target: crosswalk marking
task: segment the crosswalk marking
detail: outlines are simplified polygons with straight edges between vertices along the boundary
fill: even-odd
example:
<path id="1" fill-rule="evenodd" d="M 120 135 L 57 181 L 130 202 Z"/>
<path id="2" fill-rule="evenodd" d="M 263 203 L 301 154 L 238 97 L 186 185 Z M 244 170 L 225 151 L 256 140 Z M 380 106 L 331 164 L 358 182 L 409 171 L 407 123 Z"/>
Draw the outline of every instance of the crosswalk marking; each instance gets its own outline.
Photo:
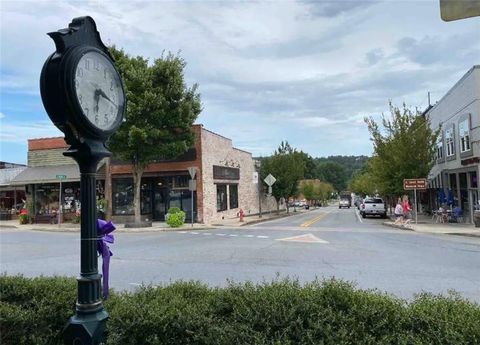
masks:
<path id="1" fill-rule="evenodd" d="M 192 232 L 184 231 L 179 231 L 178 233 L 184 234 L 188 234 L 199 235 L 209 236 L 213 235 L 221 237 L 236 237 L 253 238 L 266 239 L 270 238 L 270 236 L 262 235 L 254 235 L 250 234 L 246 235 L 230 234 L 220 233 L 215 234 L 209 233 L 202 233 L 191 231 Z"/>

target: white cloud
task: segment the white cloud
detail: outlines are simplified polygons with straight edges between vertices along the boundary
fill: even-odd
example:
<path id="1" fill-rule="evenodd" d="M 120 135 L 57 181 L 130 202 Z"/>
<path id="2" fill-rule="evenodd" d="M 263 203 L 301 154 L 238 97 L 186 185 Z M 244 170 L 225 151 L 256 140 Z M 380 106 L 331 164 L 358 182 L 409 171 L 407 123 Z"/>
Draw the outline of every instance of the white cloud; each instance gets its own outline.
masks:
<path id="1" fill-rule="evenodd" d="M 23 117 L 34 121 L 4 124 L 10 116 L 2 118 L 1 139 L 19 143 L 29 137 L 60 135 L 41 108 L 38 87 L 39 73 L 45 60 L 54 50 L 54 43 L 45 33 L 66 27 L 72 18 L 88 14 L 94 18 L 104 42 L 122 47 L 130 54 L 156 58 L 164 51 L 180 52 L 187 62 L 186 77 L 189 83 L 199 82 L 204 109 L 198 121 L 210 129 L 233 139 L 234 145 L 257 154 L 270 154 L 282 139 L 287 139 L 315 155 L 323 155 L 344 150 L 352 153 L 356 147 L 363 154 L 371 147 L 362 117 L 388 112 L 388 100 L 393 99 L 394 103 L 424 106 L 427 92 L 439 98 L 478 60 L 480 24 L 476 19 L 447 23 L 440 21 L 437 2 L 343 2 L 292 1 L 272 2 L 211 2 L 121 1 L 117 2 L 9 1 L 2 3 L 0 18 L 1 69 L 0 88 L 4 104 L 12 97 L 18 103 L 2 105 L 1 112 L 9 114 L 20 108 Z M 25 109 L 21 95 L 33 95 L 38 106 Z M 344 142 L 331 144 L 332 136 L 345 138 Z M 323 135 L 308 137 L 305 133 L 319 133 Z M 469 41 L 473 42 L 465 49 L 459 49 Z M 424 61 L 436 62 L 427 66 Z"/>
<path id="2" fill-rule="evenodd" d="M 46 121 L 33 123 L 4 123 L 6 117 L 2 118 L 2 123 L 0 127 L 0 141 L 3 143 L 19 143 L 23 144 L 26 143 L 28 139 L 36 138 L 53 137 L 63 136 L 63 133 L 56 128 L 53 124 Z"/>

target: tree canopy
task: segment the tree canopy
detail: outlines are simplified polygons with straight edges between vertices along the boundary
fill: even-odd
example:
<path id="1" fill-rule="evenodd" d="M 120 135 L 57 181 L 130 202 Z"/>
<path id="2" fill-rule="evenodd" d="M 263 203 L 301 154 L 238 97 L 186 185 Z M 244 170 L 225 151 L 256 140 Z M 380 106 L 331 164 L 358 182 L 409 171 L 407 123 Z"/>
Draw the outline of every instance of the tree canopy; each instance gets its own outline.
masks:
<path id="1" fill-rule="evenodd" d="M 108 146 L 119 157 L 130 162 L 139 168 L 143 168 L 153 161 L 160 159 L 173 158 L 186 151 L 194 142 L 194 134 L 191 126 L 201 112 L 200 94 L 196 91 L 198 87 L 195 83 L 190 89 L 185 85 L 184 76 L 185 61 L 180 56 L 169 53 L 158 58 L 150 66 L 148 60 L 140 56 L 134 57 L 129 56 L 122 50 L 111 48 L 110 50 L 123 80 L 127 98 L 127 112 L 125 121 L 119 129 L 110 139 Z"/>
<path id="2" fill-rule="evenodd" d="M 374 154 L 368 164 L 368 173 L 374 181 L 379 193 L 392 196 L 403 194 L 403 179 L 410 178 L 426 178 L 434 162 L 435 148 L 438 132 L 431 129 L 429 119 L 424 117 L 417 111 L 412 111 L 404 104 L 402 109 L 390 104 L 390 118 L 382 114 L 382 121 L 380 126 L 372 117 L 365 119 L 374 147 Z"/>
<path id="3" fill-rule="evenodd" d="M 299 180 L 303 178 L 305 169 L 305 165 L 304 154 L 297 151 L 289 145 L 288 141 L 282 142 L 273 155 L 262 159 L 262 162 L 260 171 L 262 180 L 269 174 L 272 174 L 276 179 L 276 181 L 272 187 L 272 194 L 277 201 L 277 206 L 281 197 L 288 201 L 288 198 L 296 193 Z"/>

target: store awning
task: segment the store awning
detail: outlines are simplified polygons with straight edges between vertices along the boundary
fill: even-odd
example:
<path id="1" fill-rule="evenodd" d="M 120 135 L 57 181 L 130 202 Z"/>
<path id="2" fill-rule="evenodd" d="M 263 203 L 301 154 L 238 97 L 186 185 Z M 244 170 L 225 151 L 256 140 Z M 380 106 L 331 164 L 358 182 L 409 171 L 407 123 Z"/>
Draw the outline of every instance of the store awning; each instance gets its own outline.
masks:
<path id="1" fill-rule="evenodd" d="M 27 168 L 25 167 L 20 167 L 16 168 L 10 168 L 0 169 L 0 186 L 8 186 L 12 183 L 10 182 L 23 171 Z"/>
<path id="2" fill-rule="evenodd" d="M 59 183 L 60 181 L 57 177 L 57 175 L 63 175 L 67 177 L 61 181 L 64 182 L 76 182 L 80 181 L 80 174 L 79 170 L 78 165 L 60 165 L 58 166 L 49 166 L 29 167 L 24 170 L 13 179 L 10 184 L 13 185 L 24 185 L 28 184 L 49 183 Z"/>

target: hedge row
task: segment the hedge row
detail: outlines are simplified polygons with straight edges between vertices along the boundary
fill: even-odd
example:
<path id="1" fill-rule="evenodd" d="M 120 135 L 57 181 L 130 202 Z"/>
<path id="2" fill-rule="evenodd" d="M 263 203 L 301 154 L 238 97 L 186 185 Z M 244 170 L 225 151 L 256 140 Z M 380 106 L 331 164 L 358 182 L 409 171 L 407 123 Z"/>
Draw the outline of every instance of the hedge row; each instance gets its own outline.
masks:
<path id="1" fill-rule="evenodd" d="M 480 306 L 453 295 L 444 297 L 425 294 L 420 295 L 410 302 L 377 292 L 356 289 L 352 284 L 335 280 L 317 281 L 304 285 L 292 280 L 278 280 L 273 282 L 255 285 L 250 283 L 232 284 L 225 288 L 212 288 L 197 282 L 178 282 L 162 287 L 143 287 L 137 293 L 113 292 L 105 304 L 110 316 L 107 326 L 107 344 L 129 345 L 148 344 L 370 344 L 480 344 Z M 0 344 L 62 344 L 60 333 L 68 317 L 73 314 L 76 294 L 76 282 L 74 278 L 44 277 L 30 279 L 19 276 L 1 275 L 0 280 Z"/>

